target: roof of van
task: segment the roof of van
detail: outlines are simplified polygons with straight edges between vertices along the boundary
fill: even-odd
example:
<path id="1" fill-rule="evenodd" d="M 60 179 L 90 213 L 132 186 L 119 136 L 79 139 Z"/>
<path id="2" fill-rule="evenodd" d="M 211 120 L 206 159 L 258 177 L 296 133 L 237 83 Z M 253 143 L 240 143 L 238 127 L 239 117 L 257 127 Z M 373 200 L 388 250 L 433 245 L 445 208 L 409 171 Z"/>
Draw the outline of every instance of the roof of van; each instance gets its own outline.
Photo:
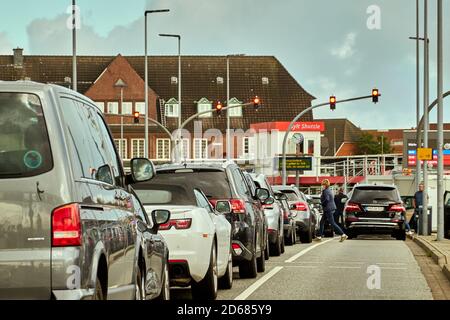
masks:
<path id="1" fill-rule="evenodd" d="M 231 164 L 235 164 L 234 162 L 230 161 L 226 161 L 224 162 L 209 162 L 185 163 L 187 164 L 181 163 L 173 163 L 160 165 L 156 166 L 156 170 L 158 171 L 171 170 L 192 169 L 225 169 Z"/>

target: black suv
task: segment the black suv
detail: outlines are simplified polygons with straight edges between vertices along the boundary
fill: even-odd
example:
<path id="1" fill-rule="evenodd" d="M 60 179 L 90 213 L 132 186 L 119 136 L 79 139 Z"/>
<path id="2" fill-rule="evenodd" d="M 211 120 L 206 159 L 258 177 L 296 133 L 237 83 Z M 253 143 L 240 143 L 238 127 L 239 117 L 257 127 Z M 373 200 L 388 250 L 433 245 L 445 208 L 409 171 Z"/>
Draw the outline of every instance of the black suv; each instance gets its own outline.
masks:
<path id="1" fill-rule="evenodd" d="M 405 240 L 406 236 L 405 229 L 405 209 L 397 188 L 396 186 L 390 185 L 376 185 L 362 184 L 354 187 L 344 209 L 344 217 L 348 238 L 353 238 L 361 234 L 390 234 L 398 240 Z"/>
<path id="2" fill-rule="evenodd" d="M 232 227 L 232 238 L 233 266 L 239 266 L 239 273 L 241 278 L 255 278 L 258 271 L 263 272 L 265 268 L 265 255 L 264 251 L 266 244 L 264 217 L 260 213 L 258 206 L 257 200 L 264 201 L 268 199 L 270 195 L 267 189 L 258 188 L 254 194 L 250 191 L 240 168 L 233 161 L 229 161 L 222 163 L 189 163 L 181 164 L 177 168 L 172 164 L 166 167 L 163 165 L 158 167 L 157 170 L 159 176 L 176 171 L 178 175 L 185 174 L 192 183 L 192 187 L 202 189 L 214 207 L 218 200 L 229 200 L 232 206 L 232 213 L 226 216 Z M 180 174 L 180 170 L 186 171 Z"/>

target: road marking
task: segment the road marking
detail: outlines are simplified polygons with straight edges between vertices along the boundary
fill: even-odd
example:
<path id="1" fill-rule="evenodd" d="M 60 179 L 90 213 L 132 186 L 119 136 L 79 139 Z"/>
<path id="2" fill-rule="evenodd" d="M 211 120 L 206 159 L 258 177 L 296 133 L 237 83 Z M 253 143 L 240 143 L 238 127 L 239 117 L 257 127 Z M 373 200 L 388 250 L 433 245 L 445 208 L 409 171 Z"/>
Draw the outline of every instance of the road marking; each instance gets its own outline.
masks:
<path id="1" fill-rule="evenodd" d="M 374 264 L 381 265 L 407 265 L 404 263 L 376 263 Z"/>
<path id="2" fill-rule="evenodd" d="M 317 268 L 317 266 L 313 266 L 301 265 L 296 265 L 290 264 L 292 265 L 288 265 L 284 267 L 293 268 Z"/>
<path id="3" fill-rule="evenodd" d="M 362 267 L 350 266 L 329 266 L 329 268 L 340 269 L 359 269 Z"/>
<path id="4" fill-rule="evenodd" d="M 407 270 L 407 268 L 395 267 L 379 267 L 383 270 Z"/>
<path id="5" fill-rule="evenodd" d="M 292 257 L 285 261 L 285 263 L 290 263 L 294 261 L 303 255 L 317 247 L 326 243 L 330 241 L 332 241 L 335 239 L 328 239 L 330 240 L 323 241 L 307 248 L 301 251 Z"/>
<path id="6" fill-rule="evenodd" d="M 254 283 L 243 292 L 234 299 L 235 300 L 244 300 L 246 299 L 252 294 L 262 285 L 281 270 L 284 268 L 279 266 L 278 267 L 274 267 L 271 271 Z"/>

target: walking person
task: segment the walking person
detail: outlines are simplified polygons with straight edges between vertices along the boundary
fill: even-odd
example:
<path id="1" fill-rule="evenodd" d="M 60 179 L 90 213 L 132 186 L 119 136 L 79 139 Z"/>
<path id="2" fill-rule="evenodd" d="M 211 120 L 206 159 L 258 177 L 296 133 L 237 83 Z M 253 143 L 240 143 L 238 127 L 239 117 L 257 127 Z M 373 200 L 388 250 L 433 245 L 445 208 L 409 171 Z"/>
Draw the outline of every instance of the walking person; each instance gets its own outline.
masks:
<path id="1" fill-rule="evenodd" d="M 348 237 L 336 223 L 334 220 L 334 214 L 336 207 L 333 194 L 330 188 L 330 181 L 326 178 L 322 183 L 323 190 L 321 196 L 321 202 L 323 209 L 323 213 L 325 217 L 334 229 L 337 234 L 341 236 L 340 242 L 345 241 Z M 320 225 L 320 233 L 316 240 L 321 240 L 324 230 L 325 219 L 322 219 Z"/>
<path id="2" fill-rule="evenodd" d="M 418 224 L 417 217 L 421 212 L 423 205 L 423 198 L 424 184 L 420 182 L 419 186 L 419 190 L 414 194 L 414 197 L 412 203 L 414 209 L 414 213 L 410 220 L 409 225 L 405 228 L 412 227 L 409 229 L 413 228 L 418 234 Z M 426 218 L 423 214 L 423 218 Z"/>
<path id="3" fill-rule="evenodd" d="M 336 210 L 334 216 L 335 221 L 343 230 L 344 222 L 343 213 L 345 205 L 345 203 L 343 203 L 343 199 L 347 199 L 347 195 L 345 195 L 344 190 L 341 186 L 338 192 L 339 193 L 334 196 L 334 201 L 336 206 Z"/>

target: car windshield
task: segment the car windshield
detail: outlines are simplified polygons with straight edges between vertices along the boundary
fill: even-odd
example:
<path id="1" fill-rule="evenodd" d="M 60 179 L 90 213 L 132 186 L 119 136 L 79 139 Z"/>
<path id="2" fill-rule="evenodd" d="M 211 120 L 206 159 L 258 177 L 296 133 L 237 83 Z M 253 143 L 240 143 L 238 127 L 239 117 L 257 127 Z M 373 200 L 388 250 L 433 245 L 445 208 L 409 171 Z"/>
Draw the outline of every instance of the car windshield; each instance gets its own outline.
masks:
<path id="1" fill-rule="evenodd" d="M 371 186 L 367 187 L 359 187 L 354 189 L 350 202 L 369 204 L 395 203 L 401 202 L 396 188 L 392 187 L 380 187 Z"/>
<path id="2" fill-rule="evenodd" d="M 195 197 L 193 191 L 185 187 L 176 185 L 158 184 L 141 183 L 133 186 L 134 189 L 139 198 L 144 205 L 189 205 L 196 206 L 196 202 Z"/>
<path id="3" fill-rule="evenodd" d="M 196 188 L 202 190 L 209 199 L 228 199 L 232 197 L 229 183 L 225 171 L 219 170 L 194 170 L 188 169 L 186 170 L 178 170 L 158 172 L 155 178 L 151 180 L 148 184 L 167 184 L 183 186 L 189 190 L 192 190 Z"/>
<path id="4" fill-rule="evenodd" d="M 20 93 L 0 93 L 0 178 L 23 177 L 27 177 L 41 174 L 50 170 L 53 165 L 48 135 L 43 112 L 40 100 L 38 96 L 32 94 Z"/>

